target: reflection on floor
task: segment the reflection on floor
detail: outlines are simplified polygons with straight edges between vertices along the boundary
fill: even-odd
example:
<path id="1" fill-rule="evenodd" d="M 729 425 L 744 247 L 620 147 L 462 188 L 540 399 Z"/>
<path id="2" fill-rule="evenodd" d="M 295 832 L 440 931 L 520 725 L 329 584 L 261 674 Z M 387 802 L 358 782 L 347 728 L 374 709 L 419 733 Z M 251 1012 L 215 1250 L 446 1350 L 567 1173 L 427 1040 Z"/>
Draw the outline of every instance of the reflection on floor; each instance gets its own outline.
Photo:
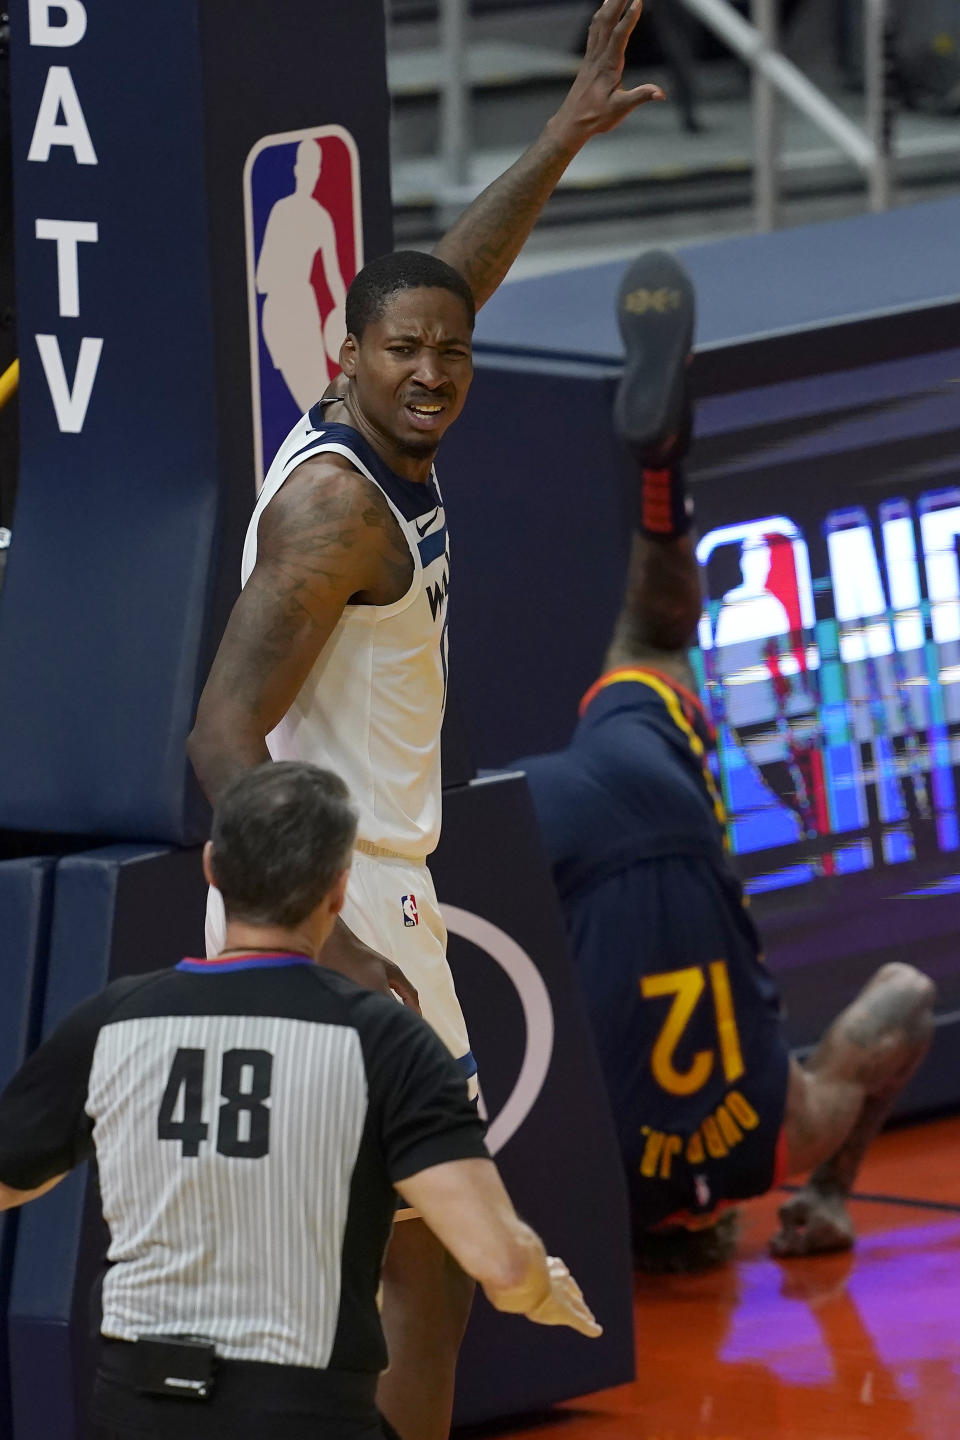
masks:
<path id="1" fill-rule="evenodd" d="M 550 1418 L 515 1433 L 524 1440 L 836 1440 L 956 1440 L 960 1435 L 960 1117 L 883 1135 L 861 1174 L 853 1211 L 860 1238 L 855 1254 L 782 1263 L 769 1260 L 765 1248 L 782 1195 L 767 1196 L 744 1207 L 740 1257 L 735 1267 L 712 1276 L 638 1282 L 636 1297 L 638 1381 L 559 1407 Z"/>

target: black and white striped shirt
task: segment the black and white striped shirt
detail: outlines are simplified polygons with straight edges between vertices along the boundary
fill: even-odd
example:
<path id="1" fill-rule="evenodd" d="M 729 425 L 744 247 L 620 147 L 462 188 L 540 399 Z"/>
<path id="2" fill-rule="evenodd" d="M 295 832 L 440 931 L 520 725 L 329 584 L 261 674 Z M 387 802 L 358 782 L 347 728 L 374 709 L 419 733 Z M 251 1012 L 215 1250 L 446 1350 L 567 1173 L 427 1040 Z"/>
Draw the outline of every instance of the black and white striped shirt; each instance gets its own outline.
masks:
<path id="1" fill-rule="evenodd" d="M 486 1156 L 481 1128 L 459 1068 L 427 1025 L 394 1001 L 361 989 L 303 957 L 258 955 L 217 962 L 183 961 L 176 969 L 118 981 L 76 1009 L 28 1061 L 0 1098 L 0 1181 L 17 1189 L 33 1189 L 96 1152 L 104 1212 L 112 1236 L 103 1293 L 103 1335 L 130 1340 L 149 1332 L 203 1335 L 227 1358 L 352 1371 L 379 1371 L 387 1362 L 375 1297 L 396 1200 L 394 1184 L 439 1162 Z"/>

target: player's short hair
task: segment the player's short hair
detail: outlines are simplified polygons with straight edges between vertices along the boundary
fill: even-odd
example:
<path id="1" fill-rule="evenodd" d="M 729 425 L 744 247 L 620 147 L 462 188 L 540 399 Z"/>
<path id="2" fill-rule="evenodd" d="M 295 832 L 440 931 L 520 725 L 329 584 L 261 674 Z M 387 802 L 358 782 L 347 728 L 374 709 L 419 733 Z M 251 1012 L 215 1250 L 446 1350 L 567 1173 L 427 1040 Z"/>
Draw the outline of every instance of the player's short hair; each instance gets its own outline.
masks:
<path id="1" fill-rule="evenodd" d="M 215 808 L 212 827 L 212 869 L 228 917 L 252 924 L 292 927 L 305 920 L 330 891 L 339 873 L 349 864 L 357 827 L 357 814 L 344 781 L 331 772 L 304 762 L 266 762 L 232 781 Z"/>
<path id="2" fill-rule="evenodd" d="M 739 1234 L 739 1210 L 730 1209 L 721 1213 L 714 1223 L 700 1229 L 690 1229 L 680 1225 L 671 1226 L 660 1229 L 635 1231 L 633 1238 L 634 1265 L 636 1270 L 652 1274 L 696 1274 L 722 1267 L 732 1261 L 736 1251 Z"/>
<path id="3" fill-rule="evenodd" d="M 359 340 L 368 325 L 381 317 L 388 302 L 396 294 L 410 289 L 435 288 L 446 289 L 460 298 L 467 312 L 471 329 L 475 321 L 475 301 L 473 293 L 464 277 L 447 263 L 428 253 L 410 250 L 392 253 L 377 258 L 365 265 L 350 284 L 346 299 L 346 330 Z"/>

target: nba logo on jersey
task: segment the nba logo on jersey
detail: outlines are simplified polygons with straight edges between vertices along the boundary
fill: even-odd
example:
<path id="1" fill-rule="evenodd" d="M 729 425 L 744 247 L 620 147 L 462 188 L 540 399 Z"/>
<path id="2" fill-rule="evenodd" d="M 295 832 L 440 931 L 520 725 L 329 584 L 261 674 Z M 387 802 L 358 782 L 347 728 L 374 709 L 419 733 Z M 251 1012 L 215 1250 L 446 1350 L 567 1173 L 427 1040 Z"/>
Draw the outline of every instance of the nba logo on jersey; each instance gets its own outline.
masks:
<path id="1" fill-rule="evenodd" d="M 339 350 L 345 335 L 345 291 L 363 263 L 359 153 L 353 137 L 343 127 L 331 125 L 265 137 L 250 150 L 243 173 L 255 458 L 258 490 L 276 451 L 297 420 L 320 398 L 329 382 L 339 371 Z"/>
<path id="2" fill-rule="evenodd" d="M 412 894 L 401 896 L 401 904 L 404 922 L 405 927 L 412 927 L 419 925 L 419 918 L 415 896 Z"/>

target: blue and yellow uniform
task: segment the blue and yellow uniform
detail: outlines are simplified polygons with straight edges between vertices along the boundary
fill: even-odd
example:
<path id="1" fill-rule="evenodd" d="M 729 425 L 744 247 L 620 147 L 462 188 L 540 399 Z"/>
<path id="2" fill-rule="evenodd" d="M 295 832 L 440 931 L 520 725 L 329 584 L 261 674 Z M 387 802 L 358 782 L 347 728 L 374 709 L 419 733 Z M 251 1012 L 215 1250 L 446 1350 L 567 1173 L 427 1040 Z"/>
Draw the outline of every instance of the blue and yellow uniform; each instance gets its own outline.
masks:
<path id="1" fill-rule="evenodd" d="M 696 696 L 656 670 L 629 666 L 603 676 L 585 697 L 578 726 L 567 750 L 523 761 L 559 893 L 596 1038 L 628 1175 L 634 1223 L 641 1230 L 677 1216 L 688 1222 L 711 1214 L 723 1202 L 762 1193 L 778 1180 L 789 1059 L 781 1028 L 778 990 L 762 959 L 759 937 L 727 857 L 723 806 L 705 759 L 713 734 Z"/>

